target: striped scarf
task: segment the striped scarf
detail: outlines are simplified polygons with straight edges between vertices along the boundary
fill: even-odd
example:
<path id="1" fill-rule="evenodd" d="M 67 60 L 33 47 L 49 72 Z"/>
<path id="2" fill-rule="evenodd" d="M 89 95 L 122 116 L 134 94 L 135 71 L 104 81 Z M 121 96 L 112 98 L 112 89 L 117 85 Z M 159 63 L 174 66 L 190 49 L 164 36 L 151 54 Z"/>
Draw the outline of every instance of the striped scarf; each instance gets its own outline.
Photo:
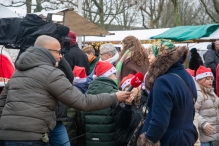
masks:
<path id="1" fill-rule="evenodd" d="M 122 66 L 124 61 L 129 58 L 131 53 L 131 52 L 129 48 L 123 55 L 122 57 L 119 61 L 116 66 L 117 71 L 116 76 L 117 79 L 115 81 L 118 87 L 120 86 L 120 82 L 119 78 L 120 80 Z"/>

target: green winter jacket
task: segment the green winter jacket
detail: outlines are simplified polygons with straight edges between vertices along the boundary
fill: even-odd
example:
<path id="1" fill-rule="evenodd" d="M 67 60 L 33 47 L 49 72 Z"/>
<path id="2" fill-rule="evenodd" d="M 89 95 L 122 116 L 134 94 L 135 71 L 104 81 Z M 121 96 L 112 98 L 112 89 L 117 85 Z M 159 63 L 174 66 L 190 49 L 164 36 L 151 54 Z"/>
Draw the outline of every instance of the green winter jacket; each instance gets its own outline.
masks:
<path id="1" fill-rule="evenodd" d="M 82 112 L 82 123 L 85 127 L 86 132 L 90 132 L 86 135 L 86 146 L 113 146 L 115 145 L 114 141 L 115 125 L 114 120 L 111 113 L 108 117 L 107 115 L 113 110 L 110 108 L 105 108 L 107 109 L 91 112 Z M 118 91 L 118 90 L 117 86 L 115 82 L 109 78 L 104 77 L 100 77 L 91 82 L 91 83 L 88 89 L 87 94 L 91 94 L 108 93 L 114 93 Z M 98 124 L 102 122 L 102 124 Z"/>

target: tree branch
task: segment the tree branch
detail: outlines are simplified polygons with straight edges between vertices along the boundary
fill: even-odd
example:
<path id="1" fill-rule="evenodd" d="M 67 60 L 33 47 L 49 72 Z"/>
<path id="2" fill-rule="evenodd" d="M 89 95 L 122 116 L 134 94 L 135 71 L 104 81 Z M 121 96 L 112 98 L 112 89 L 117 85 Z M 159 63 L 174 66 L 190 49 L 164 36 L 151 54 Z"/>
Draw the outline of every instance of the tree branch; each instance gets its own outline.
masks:
<path id="1" fill-rule="evenodd" d="M 142 20 L 142 24 L 144 28 L 148 29 L 148 28 L 145 24 L 145 19 L 143 14 L 143 10 L 141 10 Z"/>
<path id="2" fill-rule="evenodd" d="M 217 14 L 219 14 L 219 3 L 217 2 L 215 1 L 217 0 L 212 0 L 213 2 L 214 7 Z"/>
<path id="3" fill-rule="evenodd" d="M 203 0 L 200 0 L 204 7 L 206 12 L 213 21 L 218 23 L 218 21 L 212 16 L 208 10 L 207 6 Z"/>
<path id="4" fill-rule="evenodd" d="M 26 5 L 26 3 L 22 3 L 24 4 L 15 5 L 11 4 L 12 5 L 8 5 L 0 4 L 1 5 L 7 7 L 20 7 L 24 5 Z"/>

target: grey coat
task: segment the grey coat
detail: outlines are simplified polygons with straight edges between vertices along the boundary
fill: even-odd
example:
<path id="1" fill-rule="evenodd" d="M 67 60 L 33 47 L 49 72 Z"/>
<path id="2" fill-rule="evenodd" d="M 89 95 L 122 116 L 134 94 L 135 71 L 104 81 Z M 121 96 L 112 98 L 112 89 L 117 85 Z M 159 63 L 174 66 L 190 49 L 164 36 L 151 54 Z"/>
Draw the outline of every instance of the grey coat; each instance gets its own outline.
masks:
<path id="1" fill-rule="evenodd" d="M 204 61 L 204 66 L 210 68 L 211 68 L 211 70 L 214 75 L 215 78 L 216 76 L 216 69 L 217 65 L 219 62 L 219 53 L 217 51 L 210 49 L 209 48 L 203 56 L 204 58 L 205 63 Z"/>
<path id="2" fill-rule="evenodd" d="M 55 127 L 56 119 L 54 110 L 56 109 L 57 104 L 57 100 L 61 101 L 61 102 L 70 107 L 74 108 L 78 110 L 87 111 L 91 111 L 104 109 L 109 107 L 113 104 L 117 104 L 117 98 L 115 94 L 111 94 L 87 95 L 82 94 L 79 90 L 71 85 L 66 77 L 62 71 L 54 67 L 55 63 L 56 63 L 55 59 L 50 52 L 46 49 L 38 47 L 31 47 L 23 53 L 21 55 L 15 64 L 17 69 L 8 83 L 4 89 L 0 97 L 0 140 L 40 140 L 43 134 L 48 132 Z"/>
<path id="3" fill-rule="evenodd" d="M 198 119 L 198 125 L 199 133 L 200 137 L 199 138 L 201 142 L 207 142 L 217 140 L 219 140 L 219 113 L 218 109 L 219 105 L 219 99 L 214 92 L 213 89 L 208 89 L 204 88 L 207 95 L 207 99 L 205 101 L 200 87 L 198 84 L 197 87 L 196 85 L 198 97 L 197 100 L 195 104 L 195 108 Z M 204 131 L 204 127 L 206 123 L 211 123 L 212 125 L 215 129 L 214 134 L 210 135 L 209 135 Z"/>

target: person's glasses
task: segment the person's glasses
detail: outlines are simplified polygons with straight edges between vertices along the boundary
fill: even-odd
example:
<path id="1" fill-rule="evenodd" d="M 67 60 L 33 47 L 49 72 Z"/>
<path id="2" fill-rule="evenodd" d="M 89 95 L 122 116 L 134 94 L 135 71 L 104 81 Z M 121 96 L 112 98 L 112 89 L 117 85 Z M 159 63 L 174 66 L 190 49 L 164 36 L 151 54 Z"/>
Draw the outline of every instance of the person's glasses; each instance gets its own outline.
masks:
<path id="1" fill-rule="evenodd" d="M 48 50 L 56 52 L 60 55 L 61 53 L 61 49 L 59 50 L 48 49 Z"/>
<path id="2" fill-rule="evenodd" d="M 108 53 L 109 52 L 104 52 L 106 53 L 98 54 L 101 56 Z"/>

